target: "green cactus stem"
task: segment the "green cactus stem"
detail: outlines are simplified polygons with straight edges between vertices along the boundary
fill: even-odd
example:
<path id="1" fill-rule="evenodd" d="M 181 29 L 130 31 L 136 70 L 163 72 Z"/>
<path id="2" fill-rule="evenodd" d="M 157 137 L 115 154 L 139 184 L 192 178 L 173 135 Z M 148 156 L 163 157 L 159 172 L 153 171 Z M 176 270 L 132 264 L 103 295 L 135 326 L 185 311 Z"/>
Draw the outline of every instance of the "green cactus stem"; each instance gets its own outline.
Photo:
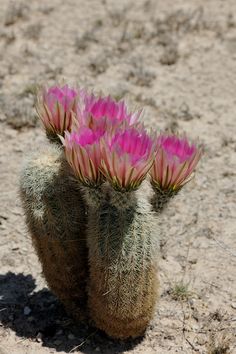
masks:
<path id="1" fill-rule="evenodd" d="M 154 211 L 158 213 L 162 212 L 168 204 L 171 199 L 178 194 L 178 193 L 180 189 L 176 190 L 171 190 L 173 189 L 167 190 L 163 190 L 159 188 L 156 185 L 152 184 L 152 188 L 154 192 L 154 193 L 151 198 L 151 204 L 153 208 Z"/>
<path id="2" fill-rule="evenodd" d="M 87 255 L 86 236 L 85 232 L 86 224 L 85 209 L 80 190 L 79 191 L 78 182 L 74 180 L 71 170 L 64 157 L 61 149 L 56 146 L 50 145 L 45 151 L 34 154 L 27 160 L 21 174 L 20 187 L 20 194 L 26 218 L 26 221 L 33 244 L 42 265 L 43 273 L 49 287 L 52 291 L 64 304 L 66 308 L 77 320 L 83 320 L 86 316 L 86 308 L 87 296 L 85 290 L 88 270 L 87 261 Z"/>
<path id="3" fill-rule="evenodd" d="M 100 191 L 100 195 L 96 205 L 88 192 L 85 196 L 89 206 L 87 235 L 89 254 L 90 277 L 88 283 L 88 303 L 90 315 L 95 324 L 99 329 L 103 330 L 110 336 L 115 338 L 124 339 L 143 335 L 153 315 L 157 299 L 159 283 L 157 277 L 157 232 L 150 207 L 145 200 L 137 198 L 136 192 L 123 193 L 115 191 L 105 185 Z"/>

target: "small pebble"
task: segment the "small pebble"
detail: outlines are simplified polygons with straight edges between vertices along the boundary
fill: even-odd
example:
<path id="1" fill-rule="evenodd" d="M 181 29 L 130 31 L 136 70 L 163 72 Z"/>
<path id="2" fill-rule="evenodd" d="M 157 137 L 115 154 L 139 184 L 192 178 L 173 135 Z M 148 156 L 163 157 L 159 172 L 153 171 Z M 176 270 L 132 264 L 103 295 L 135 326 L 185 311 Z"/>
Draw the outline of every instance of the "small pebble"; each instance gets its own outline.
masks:
<path id="1" fill-rule="evenodd" d="M 69 335 L 68 333 L 68 339 L 72 340 L 76 338 L 75 337 L 74 335 L 70 333 Z"/>
<path id="2" fill-rule="evenodd" d="M 36 341 L 40 343 L 41 341 L 42 343 L 42 334 L 43 333 L 39 332 L 36 337 Z"/>
<path id="3" fill-rule="evenodd" d="M 196 259 L 198 258 L 191 258 L 193 259 L 189 259 L 189 263 L 194 265 L 195 264 L 196 264 L 198 260 Z"/>
<path id="4" fill-rule="evenodd" d="M 231 307 L 234 309 L 236 309 L 236 303 L 234 302 L 235 303 L 231 303 Z"/>
<path id="5" fill-rule="evenodd" d="M 61 345 L 62 344 L 62 340 L 55 340 L 54 343 L 56 345 Z"/>
<path id="6" fill-rule="evenodd" d="M 196 305 L 196 300 L 195 299 L 191 299 L 190 298 L 189 303 L 192 309 L 193 307 L 194 309 L 195 303 Z"/>
<path id="7" fill-rule="evenodd" d="M 96 347 L 95 350 L 96 352 L 100 352 L 100 348 L 98 347 Z"/>
<path id="8" fill-rule="evenodd" d="M 28 316 L 31 312 L 31 309 L 27 306 L 25 306 L 24 309 L 24 315 Z"/>

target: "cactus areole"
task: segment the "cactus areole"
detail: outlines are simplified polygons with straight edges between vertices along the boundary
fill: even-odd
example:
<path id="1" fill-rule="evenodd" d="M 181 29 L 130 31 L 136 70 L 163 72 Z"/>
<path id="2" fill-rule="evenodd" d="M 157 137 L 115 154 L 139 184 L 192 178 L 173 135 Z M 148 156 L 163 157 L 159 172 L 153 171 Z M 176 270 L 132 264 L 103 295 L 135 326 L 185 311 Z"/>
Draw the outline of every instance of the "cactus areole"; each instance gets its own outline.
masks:
<path id="1" fill-rule="evenodd" d="M 65 85 L 46 88 L 39 90 L 36 109 L 50 143 L 47 147 L 33 154 L 26 160 L 21 174 L 20 185 L 21 198 L 30 235 L 42 266 L 44 276 L 50 288 L 62 302 L 67 310 L 79 321 L 89 321 L 112 337 L 122 339 L 143 335 L 154 314 L 159 292 L 158 271 L 157 263 L 158 255 L 158 215 L 168 203 L 192 178 L 203 152 L 198 143 L 192 142 L 184 135 L 149 132 L 141 121 L 142 111 L 131 111 L 124 100 L 116 101 L 110 96 L 104 97 L 95 95 L 85 90 Z M 153 192 L 149 200 L 140 187 L 145 178 L 149 181 Z"/>

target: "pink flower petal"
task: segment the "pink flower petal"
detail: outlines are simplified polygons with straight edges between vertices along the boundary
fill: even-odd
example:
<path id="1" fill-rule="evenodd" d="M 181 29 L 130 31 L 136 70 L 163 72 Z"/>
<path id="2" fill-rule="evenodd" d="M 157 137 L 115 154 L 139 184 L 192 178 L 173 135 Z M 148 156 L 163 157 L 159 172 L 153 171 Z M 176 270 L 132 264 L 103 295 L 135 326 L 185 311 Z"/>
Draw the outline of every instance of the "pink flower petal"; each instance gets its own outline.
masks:
<path id="1" fill-rule="evenodd" d="M 93 131 L 87 127 L 83 127 L 76 132 L 68 133 L 70 132 L 65 132 L 65 137 L 62 141 L 65 148 L 65 153 L 66 157 L 74 172 L 77 177 L 83 184 L 91 186 L 96 186 L 102 183 L 102 176 L 100 172 L 101 158 L 101 151 L 100 140 L 103 133 L 99 131 Z"/>
<path id="2" fill-rule="evenodd" d="M 59 134 L 63 135 L 65 130 L 71 131 L 73 120 L 72 115 L 77 113 L 77 100 L 78 94 L 77 90 L 71 88 L 67 85 L 61 87 L 57 86 L 53 86 L 48 89 L 45 88 L 39 93 L 37 106 L 36 108 L 39 116 L 47 132 L 49 132 L 55 135 Z"/>
<path id="3" fill-rule="evenodd" d="M 128 125 L 132 125 L 136 123 L 140 117 L 141 111 L 133 112 L 128 112 L 128 108 L 124 101 L 117 101 L 110 97 L 112 96 L 96 97 L 95 95 L 87 93 L 85 90 L 81 90 L 80 95 L 81 101 L 78 109 L 79 113 L 79 120 L 81 125 L 87 125 L 91 124 L 91 121 L 99 123 L 102 122 L 103 126 L 105 121 L 106 127 L 111 126 L 119 124 L 124 122 L 128 124 Z M 106 120 L 103 119 L 106 118 Z"/>
<path id="4" fill-rule="evenodd" d="M 109 133 L 105 134 L 103 139 L 102 158 L 101 170 L 104 175 L 113 186 L 115 188 L 122 190 L 137 189 L 145 177 L 153 162 L 155 155 L 155 150 L 156 146 L 155 141 L 152 137 L 147 134 L 143 127 L 140 129 L 133 127 L 126 127 L 128 128 L 117 129 L 113 134 Z"/>
<path id="5" fill-rule="evenodd" d="M 186 137 L 182 138 L 174 135 L 168 135 L 162 134 L 157 138 L 158 144 L 158 152 L 153 166 L 150 172 L 152 179 L 152 183 L 159 188 L 165 190 L 177 190 L 181 188 L 185 183 L 191 179 L 191 176 L 202 154 L 202 150 L 198 148 L 196 144 L 190 144 Z"/>

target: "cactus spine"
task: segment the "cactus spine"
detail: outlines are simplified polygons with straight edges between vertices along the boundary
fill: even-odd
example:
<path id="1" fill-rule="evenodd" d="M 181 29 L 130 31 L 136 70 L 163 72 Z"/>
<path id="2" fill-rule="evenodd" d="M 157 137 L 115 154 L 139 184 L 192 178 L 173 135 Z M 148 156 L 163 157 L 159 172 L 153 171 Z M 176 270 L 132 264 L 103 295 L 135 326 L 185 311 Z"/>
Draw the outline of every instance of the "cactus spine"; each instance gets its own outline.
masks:
<path id="1" fill-rule="evenodd" d="M 86 315 L 85 307 L 87 297 L 85 292 L 87 276 L 87 253 L 85 229 L 86 222 L 84 204 L 82 200 L 81 193 L 78 187 L 78 182 L 73 179 L 71 171 L 59 147 L 55 146 L 51 145 L 44 151 L 33 155 L 29 158 L 24 167 L 21 175 L 20 186 L 20 193 L 26 217 L 26 222 L 35 248 L 42 265 L 43 273 L 48 285 L 55 294 L 64 304 L 67 310 L 78 320 L 83 319 Z"/>
<path id="2" fill-rule="evenodd" d="M 143 334 L 153 315 L 158 291 L 158 284 L 156 266 L 156 244 L 157 236 L 149 205 L 143 200 L 137 199 L 135 192 L 127 193 L 121 193 L 110 189 L 107 193 L 101 191 L 101 196 L 97 195 L 97 204 L 91 196 L 91 192 L 85 194 L 89 207 L 87 239 L 89 251 L 90 278 L 88 285 L 88 304 L 91 317 L 97 327 L 103 330 L 110 336 L 122 339 L 139 336 Z"/>

